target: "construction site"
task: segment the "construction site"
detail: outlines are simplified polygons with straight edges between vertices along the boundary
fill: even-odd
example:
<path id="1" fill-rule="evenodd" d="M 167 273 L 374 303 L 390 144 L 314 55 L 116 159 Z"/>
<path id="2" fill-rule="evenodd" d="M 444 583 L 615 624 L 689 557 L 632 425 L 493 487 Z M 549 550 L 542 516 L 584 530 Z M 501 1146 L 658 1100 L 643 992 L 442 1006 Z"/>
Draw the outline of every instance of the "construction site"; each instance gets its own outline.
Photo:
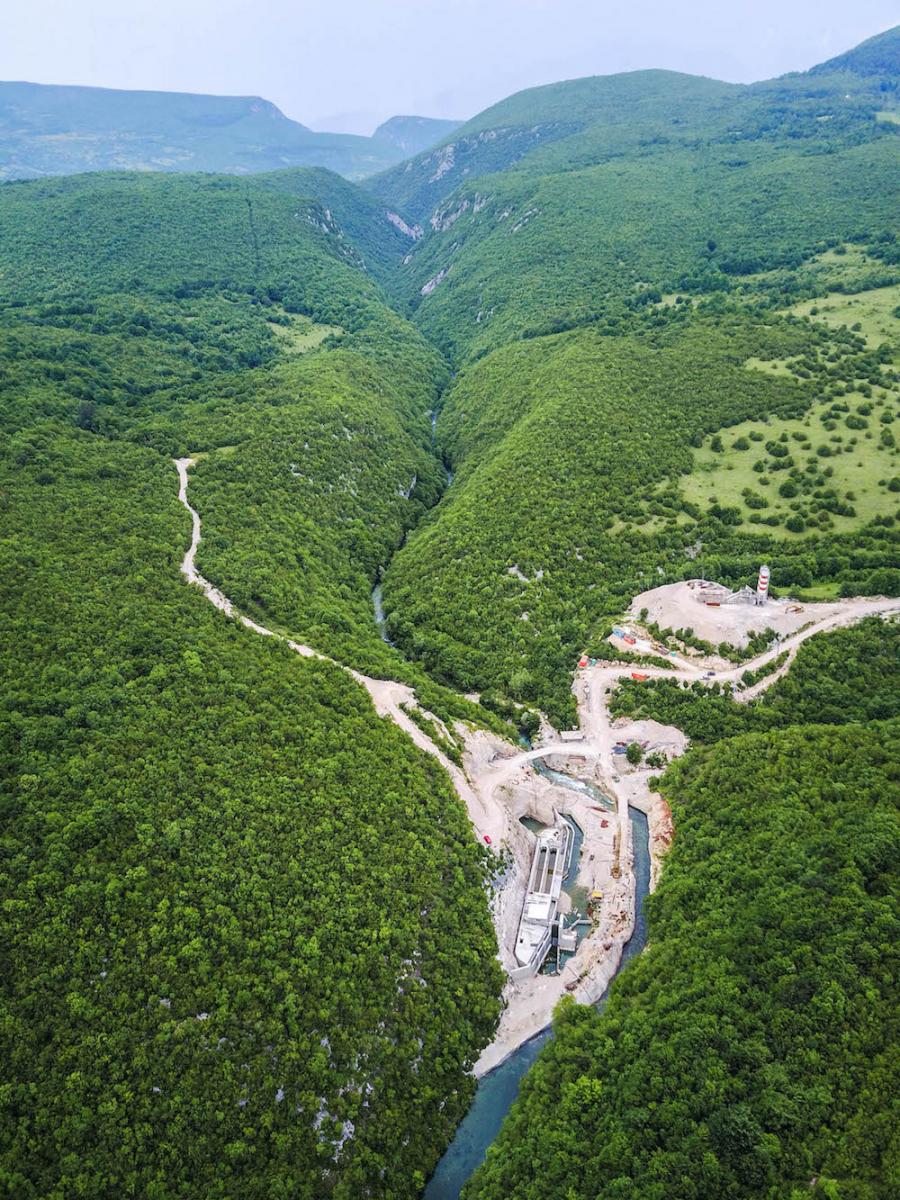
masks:
<path id="1" fill-rule="evenodd" d="M 798 631 L 813 619 L 823 619 L 843 611 L 841 602 L 806 605 L 787 597 L 773 599 L 769 594 L 770 570 L 764 565 L 760 570 L 756 587 L 745 586 L 734 590 L 723 584 L 701 578 L 663 585 L 640 594 L 631 603 L 628 615 L 639 625 L 652 624 L 665 631 L 687 630 L 697 637 L 715 645 L 725 642 L 739 648 L 746 646 L 751 635 L 771 628 L 774 635 L 783 637 Z M 613 643 L 633 653 L 669 654 L 668 650 L 647 639 L 646 634 L 619 627 L 624 636 Z"/>
<path id="2" fill-rule="evenodd" d="M 693 590 L 696 601 L 708 607 L 720 607 L 724 605 L 751 605 L 762 607 L 767 605 L 770 576 L 770 568 L 763 564 L 760 568 L 756 590 L 746 585 L 735 591 L 721 584 L 712 581 L 700 580 L 689 581 L 688 586 Z"/>
<path id="3" fill-rule="evenodd" d="M 483 840 L 508 850 L 512 860 L 491 902 L 501 959 L 508 976 L 501 1019 L 494 1041 L 481 1054 L 475 1072 L 481 1077 L 549 1023 L 555 1006 L 566 993 L 582 1004 L 599 1000 L 635 938 L 642 937 L 639 876 L 652 891 L 673 836 L 672 816 L 664 797 L 650 785 L 655 771 L 684 752 L 688 740 L 683 731 L 650 719 L 612 718 L 609 709 L 610 694 L 624 680 L 670 678 L 684 683 L 736 685 L 743 674 L 779 659 L 778 668 L 736 694 L 736 699 L 751 700 L 788 670 L 798 647 L 814 634 L 854 623 L 869 615 L 899 612 L 900 601 L 880 598 L 801 604 L 786 599 L 706 605 L 700 579 L 662 586 L 637 596 L 614 636 L 620 651 L 657 656 L 665 630 L 692 632 L 713 642 L 739 642 L 743 628 L 774 629 L 780 635 L 775 645 L 737 663 L 685 643 L 663 663 L 610 662 L 581 655 L 573 686 L 578 712 L 578 727 L 558 733 L 544 719 L 534 745 L 516 752 L 487 730 L 468 731 L 465 769 L 476 790 L 469 812 Z M 559 825 L 570 820 L 574 845 L 565 848 Z M 572 932 L 577 936 L 574 950 L 565 950 Z"/>

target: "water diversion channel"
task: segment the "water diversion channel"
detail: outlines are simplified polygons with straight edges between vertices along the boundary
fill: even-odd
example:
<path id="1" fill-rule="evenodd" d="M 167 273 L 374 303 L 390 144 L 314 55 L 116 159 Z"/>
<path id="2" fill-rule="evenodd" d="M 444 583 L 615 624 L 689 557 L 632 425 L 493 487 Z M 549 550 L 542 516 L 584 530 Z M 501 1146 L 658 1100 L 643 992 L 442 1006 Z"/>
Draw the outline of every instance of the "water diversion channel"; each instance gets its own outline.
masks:
<path id="1" fill-rule="evenodd" d="M 425 1200 L 457 1200 L 465 1183 L 484 1159 L 518 1093 L 521 1080 L 536 1059 L 542 1047 L 553 1035 L 549 1026 L 525 1043 L 500 1065 L 481 1079 L 471 1107 L 456 1131 L 455 1137 L 438 1164 L 425 1190 Z M 643 902 L 649 890 L 650 871 L 649 830 L 646 815 L 630 807 L 636 895 L 636 919 L 633 933 L 623 950 L 619 971 L 623 969 L 627 962 L 642 950 L 646 942 L 646 926 L 643 911 Z M 614 811 L 615 806 L 594 786 L 550 770 L 536 761 L 535 767 L 554 782 L 578 791 L 589 791 L 600 803 Z M 598 1009 L 603 1008 L 609 989 L 596 1004 Z"/>

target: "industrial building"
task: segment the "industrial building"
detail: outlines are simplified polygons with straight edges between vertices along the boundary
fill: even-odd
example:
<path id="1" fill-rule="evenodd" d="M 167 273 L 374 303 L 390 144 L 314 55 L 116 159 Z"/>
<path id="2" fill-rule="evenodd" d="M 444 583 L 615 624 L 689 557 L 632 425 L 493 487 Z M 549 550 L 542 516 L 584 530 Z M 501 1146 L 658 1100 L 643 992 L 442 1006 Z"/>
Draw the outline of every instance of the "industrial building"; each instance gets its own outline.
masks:
<path id="1" fill-rule="evenodd" d="M 719 607 L 725 605 L 750 605 L 763 606 L 767 604 L 770 575 L 770 568 L 764 564 L 760 568 L 756 590 L 746 585 L 734 592 L 722 584 L 704 580 L 694 581 L 688 585 L 693 588 L 696 601 L 708 607 Z"/>
<path id="2" fill-rule="evenodd" d="M 558 913 L 559 898 L 568 868 L 572 839 L 572 829 L 565 820 L 559 820 L 554 826 L 541 831 L 538 835 L 516 940 L 515 952 L 518 966 L 512 973 L 513 980 L 527 978 L 538 972 L 552 944 Z"/>

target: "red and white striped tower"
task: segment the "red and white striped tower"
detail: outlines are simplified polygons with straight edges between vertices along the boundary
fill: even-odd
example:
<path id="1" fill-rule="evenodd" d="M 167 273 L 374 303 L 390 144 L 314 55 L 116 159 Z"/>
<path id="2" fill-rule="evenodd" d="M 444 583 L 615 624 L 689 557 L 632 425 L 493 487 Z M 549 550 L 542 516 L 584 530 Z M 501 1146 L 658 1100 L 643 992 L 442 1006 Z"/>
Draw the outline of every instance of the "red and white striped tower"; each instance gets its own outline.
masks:
<path id="1" fill-rule="evenodd" d="M 763 605 L 767 604 L 770 575 L 770 570 L 769 566 L 764 564 L 760 568 L 756 593 L 756 605 Z"/>

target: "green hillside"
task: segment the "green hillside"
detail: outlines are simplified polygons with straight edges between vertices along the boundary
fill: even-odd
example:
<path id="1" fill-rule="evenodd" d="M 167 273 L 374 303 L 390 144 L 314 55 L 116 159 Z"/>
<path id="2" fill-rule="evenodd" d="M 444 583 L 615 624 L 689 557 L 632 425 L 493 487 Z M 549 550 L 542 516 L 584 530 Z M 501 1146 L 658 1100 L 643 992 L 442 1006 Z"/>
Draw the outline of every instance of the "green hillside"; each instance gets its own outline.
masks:
<path id="1" fill-rule="evenodd" d="M 442 143 L 370 180 L 366 185 L 379 196 L 424 221 L 444 197 L 465 180 L 504 171 L 545 144 L 555 142 L 598 124 L 614 138 L 632 138 L 634 128 L 649 120 L 671 127 L 673 122 L 685 122 L 720 105 L 736 88 L 732 85 L 666 71 L 642 71 L 624 75 L 596 77 L 553 84 L 520 92 L 483 111 L 444 139 Z"/>
<path id="2" fill-rule="evenodd" d="M 303 169 L 246 180 L 224 177 L 124 173 L 9 184 L 0 193 L 0 270 L 7 299 L 49 299 L 65 293 L 86 298 L 102 292 L 131 291 L 173 295 L 232 287 L 237 292 L 296 289 L 296 301 L 320 306 L 331 303 L 335 314 L 363 298 L 381 294 L 360 268 L 378 276 L 409 242 L 384 214 L 385 210 L 329 172 Z M 169 217 L 172 205 L 180 213 L 176 222 Z"/>
<path id="3" fill-rule="evenodd" d="M 408 252 L 419 232 L 373 196 L 331 171 L 314 168 L 270 172 L 256 177 L 255 183 L 289 195 L 313 198 L 336 220 L 344 236 L 361 256 L 364 265 L 383 287 L 393 291 L 398 261 Z"/>
<path id="4" fill-rule="evenodd" d="M 896 78 L 900 70 L 900 25 L 872 37 L 852 49 L 813 68 L 809 74 L 817 75 L 840 71 L 847 71 L 863 77 L 883 77 L 888 83 L 888 90 L 896 90 Z M 890 88 L 890 83 L 894 83 L 894 89 Z"/>
<path id="5" fill-rule="evenodd" d="M 898 128 L 875 118 L 883 103 L 880 92 L 845 100 L 834 88 L 826 98 L 809 82 L 799 95 L 745 91 L 738 102 L 661 131 L 661 120 L 636 118 L 623 96 L 624 127 L 596 124 L 586 131 L 535 152 L 507 173 L 474 176 L 428 209 L 432 234 L 418 242 L 401 276 L 418 324 L 458 359 L 511 340 L 614 314 L 643 290 L 728 290 L 733 276 L 801 263 L 830 238 L 854 239 L 896 226 L 893 180 L 898 152 Z"/>
<path id="6" fill-rule="evenodd" d="M 442 143 L 367 181 L 367 187 L 423 224 L 435 215 L 444 200 L 462 185 L 507 171 L 537 175 L 556 169 L 568 170 L 626 156 L 640 159 L 675 146 L 697 149 L 721 143 L 730 147 L 760 140 L 833 141 L 839 128 L 853 127 L 853 141 L 865 136 L 877 110 L 896 108 L 897 36 L 896 28 L 811 72 L 748 86 L 656 70 L 574 80 L 525 90 L 485 110 L 453 132 Z M 847 78 L 848 70 L 863 78 Z"/>
<path id="7" fill-rule="evenodd" d="M 536 702 L 566 724 L 573 714 L 569 671 L 585 646 L 601 646 L 603 632 L 634 595 L 657 582 L 695 576 L 698 543 L 709 575 L 739 584 L 752 579 L 762 556 L 783 589 L 831 579 L 851 593 L 898 589 L 896 495 L 878 492 L 878 517 L 852 532 L 841 532 L 842 520 L 817 499 L 805 538 L 796 540 L 784 515 L 765 525 L 712 499 L 702 506 L 686 500 L 685 482 L 704 434 L 750 420 L 763 430 L 774 421 L 804 416 L 818 394 L 843 392 L 844 378 L 864 371 L 885 382 L 878 412 L 893 420 L 900 409 L 896 367 L 872 366 L 852 333 L 835 342 L 824 328 L 720 303 L 704 313 L 684 306 L 661 307 L 634 322 L 631 333 L 612 334 L 601 325 L 503 347 L 461 373 L 446 398 L 438 425 L 439 439 L 457 474 L 445 499 L 394 558 L 385 580 L 385 603 L 392 634 L 404 648 L 462 689 L 498 688 L 520 700 Z M 761 354 L 767 358 L 798 358 L 818 364 L 815 375 L 775 375 L 742 365 Z M 772 478 L 774 493 L 801 460 L 770 457 L 761 444 L 770 475 L 750 474 L 757 487 Z M 814 454 L 816 488 L 826 488 L 825 460 Z M 900 466 L 895 447 L 886 452 L 895 475 Z"/>
<path id="8" fill-rule="evenodd" d="M 355 180 L 374 173 L 444 137 L 454 123 L 415 117 L 397 117 L 386 123 L 371 137 L 313 131 L 285 116 L 274 104 L 259 97 L 225 96 L 0 82 L 0 180 L 111 170 L 204 171 L 244 174 L 297 166 L 323 166 Z"/>
<path id="9" fill-rule="evenodd" d="M 0 86 L 0 146 L 17 146 L 12 174 L 54 174 L 0 183 L 0 621 L 4 634 L 0 801 L 4 816 L 0 1192 L 11 1197 L 415 1200 L 473 1097 L 472 1066 L 496 1029 L 503 983 L 489 909 L 509 863 L 479 846 L 449 775 L 385 717 L 342 666 L 407 685 L 450 730 L 440 744 L 463 764 L 457 718 L 506 734 L 573 723 L 572 669 L 582 652 L 601 657 L 610 627 L 640 591 L 700 574 L 738 587 L 768 561 L 776 590 L 815 596 L 900 595 L 900 197 L 895 29 L 813 71 L 744 87 L 660 70 L 564 82 L 515 94 L 463 125 L 394 117 L 367 140 L 310 134 L 261 100 Z M 563 1005 L 556 1031 L 468 1196 L 624 1200 L 889 1200 L 898 1172 L 890 1114 L 896 934 L 896 627 L 876 620 L 808 642 L 766 699 L 740 706 L 729 691 L 659 683 L 621 688 L 612 713 L 675 722 L 695 744 L 659 784 L 674 809 L 676 840 L 649 909 L 651 945 L 618 980 L 604 1014 Z M 190 498 L 203 520 L 196 567 L 251 619 L 335 660 L 308 659 L 224 616 L 179 574 L 191 534 L 172 459 L 191 456 Z M 343 178 L 407 154 L 414 156 L 360 187 Z M 383 629 L 372 604 L 382 585 Z"/>
<path id="10" fill-rule="evenodd" d="M 444 398 L 437 436 L 456 477 L 448 496 L 393 560 L 383 589 L 390 626 L 402 648 L 458 687 L 498 689 L 569 720 L 573 714 L 567 673 L 576 657 L 648 582 L 695 574 L 692 546 L 701 545 L 707 571 L 738 585 L 752 577 L 762 555 L 786 588 L 825 582 L 848 593 L 897 588 L 897 508 L 891 482 L 900 468 L 893 424 L 899 412 L 900 324 L 896 318 L 898 128 L 876 119 L 885 102 L 880 83 L 848 85 L 844 76 L 794 76 L 740 89 L 659 71 L 569 83 L 520 94 L 467 125 L 479 137 L 495 120 L 555 119 L 565 108 L 586 127 L 534 149 L 511 166 L 476 177 L 474 170 L 432 210 L 427 233 L 404 258 L 395 286 L 406 290 L 414 322 L 459 370 Z M 885 297 L 875 326 L 862 328 L 869 294 Z"/>
<path id="11" fill-rule="evenodd" d="M 398 115 L 387 120 L 377 127 L 372 136 L 373 140 L 389 143 L 397 148 L 406 157 L 416 154 L 439 142 L 455 130 L 463 122 L 452 120 L 412 116 Z"/>
<path id="12" fill-rule="evenodd" d="M 463 1111 L 471 1088 L 463 1072 L 491 1031 L 497 983 L 479 861 L 463 812 L 441 769 L 373 711 L 366 694 L 335 667 L 308 662 L 226 621 L 179 580 L 178 563 L 189 536 L 188 516 L 175 500 L 174 469 L 165 456 L 86 432 L 41 423 L 6 441 L 2 459 L 5 539 L 2 544 L 4 660 L 3 787 L 4 1007 L 0 1179 L 8 1196 L 119 1195 L 352 1197 L 365 1192 L 411 1197 Z"/>
<path id="13" fill-rule="evenodd" d="M 383 220 L 357 246 L 349 232 L 370 204 L 329 177 L 295 175 L 275 181 L 117 174 L 0 187 L 3 533 L 4 714 L 2 744 L 4 983 L 2 1188 L 10 1195 L 168 1195 L 415 1196 L 467 1104 L 469 1067 L 494 1026 L 499 983 L 480 858 L 459 800 L 442 770 L 374 710 L 365 692 L 336 667 L 307 661 L 223 618 L 178 575 L 191 524 L 179 503 L 173 456 L 201 451 L 195 499 L 205 517 L 199 566 L 253 610 L 349 660 L 391 670 L 368 600 L 376 572 L 440 487 L 428 420 L 445 368 L 416 331 L 388 307 L 372 273 L 398 231 Z"/>

